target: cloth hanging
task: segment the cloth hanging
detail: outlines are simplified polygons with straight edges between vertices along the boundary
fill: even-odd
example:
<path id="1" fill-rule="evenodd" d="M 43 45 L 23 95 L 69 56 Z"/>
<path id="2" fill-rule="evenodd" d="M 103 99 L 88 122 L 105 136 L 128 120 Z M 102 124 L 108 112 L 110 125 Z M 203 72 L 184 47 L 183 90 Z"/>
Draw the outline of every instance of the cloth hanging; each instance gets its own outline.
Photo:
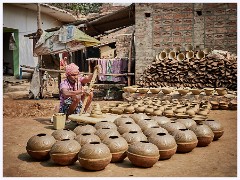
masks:
<path id="1" fill-rule="evenodd" d="M 112 73 L 115 74 L 121 74 L 121 59 L 114 59 L 112 63 Z M 113 75 L 112 80 L 113 82 L 117 82 L 121 81 L 121 77 L 119 76 L 120 77 L 114 76 Z"/>
<path id="2" fill-rule="evenodd" d="M 98 65 L 102 66 L 101 67 L 101 74 L 103 74 L 98 76 L 98 77 L 100 81 L 106 81 L 107 77 L 105 75 L 107 72 L 107 60 L 103 59 L 98 59 Z"/>
<path id="3" fill-rule="evenodd" d="M 107 60 L 107 74 L 112 74 L 113 73 L 112 70 L 112 60 Z M 107 80 L 106 78 L 107 81 L 112 81 L 112 76 L 107 76 Z"/>

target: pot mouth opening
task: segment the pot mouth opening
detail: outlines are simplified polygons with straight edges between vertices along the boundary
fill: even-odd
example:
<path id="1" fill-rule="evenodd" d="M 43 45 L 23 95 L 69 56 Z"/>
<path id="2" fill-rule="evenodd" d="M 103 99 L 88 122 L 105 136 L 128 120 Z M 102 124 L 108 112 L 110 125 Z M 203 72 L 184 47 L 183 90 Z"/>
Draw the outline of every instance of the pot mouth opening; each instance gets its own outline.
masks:
<path id="1" fill-rule="evenodd" d="M 151 126 L 153 127 L 149 127 L 152 128 L 159 128 L 159 126 Z"/>
<path id="2" fill-rule="evenodd" d="M 99 122 L 109 122 L 105 120 L 101 121 Z"/>
<path id="3" fill-rule="evenodd" d="M 117 136 L 109 136 L 110 139 L 116 139 L 120 137 Z"/>
<path id="4" fill-rule="evenodd" d="M 69 141 L 71 139 L 63 139 L 60 141 Z"/>
<path id="5" fill-rule="evenodd" d="M 41 133 L 36 135 L 39 137 L 46 136 L 46 134 L 45 133 Z"/>
<path id="6" fill-rule="evenodd" d="M 131 124 L 133 123 L 129 121 L 124 124 Z"/>
<path id="7" fill-rule="evenodd" d="M 111 129 L 108 127 L 104 127 L 101 129 Z"/>
<path id="8" fill-rule="evenodd" d="M 137 131 L 130 131 L 128 132 L 132 134 L 139 133 Z"/>
<path id="9" fill-rule="evenodd" d="M 152 120 L 150 118 L 145 118 L 144 120 L 148 121 Z"/>
<path id="10" fill-rule="evenodd" d="M 165 136 L 167 134 L 165 133 L 157 133 L 158 136 Z"/>
<path id="11" fill-rule="evenodd" d="M 142 143 L 151 143 L 148 141 L 139 141 Z"/>
<path id="12" fill-rule="evenodd" d="M 80 135 L 86 136 L 91 135 L 91 133 L 83 133 Z"/>
<path id="13" fill-rule="evenodd" d="M 90 144 L 100 144 L 100 142 L 96 141 L 92 141 L 94 142 L 90 142 Z"/>
<path id="14" fill-rule="evenodd" d="M 208 121 L 215 121 L 213 120 L 209 119 L 211 120 L 205 120 Z"/>
<path id="15" fill-rule="evenodd" d="M 178 129 L 181 131 L 187 131 L 189 129 L 186 128 L 184 129 Z"/>

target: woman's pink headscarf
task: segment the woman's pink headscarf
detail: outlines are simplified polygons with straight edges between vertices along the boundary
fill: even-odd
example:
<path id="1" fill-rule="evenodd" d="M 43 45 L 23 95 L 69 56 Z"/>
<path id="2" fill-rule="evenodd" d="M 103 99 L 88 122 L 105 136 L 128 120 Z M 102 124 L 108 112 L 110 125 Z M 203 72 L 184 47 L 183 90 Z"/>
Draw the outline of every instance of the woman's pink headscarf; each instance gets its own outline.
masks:
<path id="1" fill-rule="evenodd" d="M 76 64 L 72 63 L 67 65 L 66 66 L 66 76 L 68 76 L 74 73 L 79 72 L 79 68 Z"/>

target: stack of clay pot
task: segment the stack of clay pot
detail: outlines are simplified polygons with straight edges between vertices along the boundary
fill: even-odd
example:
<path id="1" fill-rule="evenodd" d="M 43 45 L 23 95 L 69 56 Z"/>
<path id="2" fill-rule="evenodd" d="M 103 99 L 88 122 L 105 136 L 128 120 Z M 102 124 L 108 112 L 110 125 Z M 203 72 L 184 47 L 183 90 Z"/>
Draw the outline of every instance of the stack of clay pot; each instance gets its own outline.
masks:
<path id="1" fill-rule="evenodd" d="M 97 103 L 93 105 L 93 108 L 90 114 L 90 116 L 95 118 L 99 118 L 103 117 L 103 113 L 102 112 L 99 104 Z"/>

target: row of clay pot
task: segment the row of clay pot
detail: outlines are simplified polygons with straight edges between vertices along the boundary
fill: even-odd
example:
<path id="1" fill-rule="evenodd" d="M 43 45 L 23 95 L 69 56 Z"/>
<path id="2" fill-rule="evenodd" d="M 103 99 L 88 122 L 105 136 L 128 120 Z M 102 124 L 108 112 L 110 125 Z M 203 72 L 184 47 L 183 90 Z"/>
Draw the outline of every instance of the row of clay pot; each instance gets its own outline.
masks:
<path id="1" fill-rule="evenodd" d="M 52 135 L 40 134 L 33 136 L 28 140 L 26 148 L 30 156 L 38 160 L 46 160 L 50 158 L 56 163 L 60 165 L 70 165 L 78 160 L 82 167 L 89 170 L 102 170 L 111 162 L 122 162 L 127 156 L 134 165 L 144 167 L 151 167 L 159 160 L 168 159 L 177 152 L 187 153 L 197 146 L 206 146 L 211 142 L 213 138 L 216 140 L 222 136 L 223 130 L 219 122 L 212 120 L 207 120 L 197 124 L 191 119 L 172 119 L 164 117 L 154 116 L 150 118 L 145 114 L 132 114 L 131 117 L 127 116 L 123 116 L 115 120 L 114 123 L 105 121 L 96 123 L 94 126 L 88 125 L 80 126 L 76 127 L 73 131 L 69 130 L 57 130 L 52 133 Z M 207 133 L 210 137 L 206 136 Z"/>
<path id="2" fill-rule="evenodd" d="M 124 87 L 123 90 L 124 92 L 135 93 L 145 94 L 150 92 L 153 94 L 157 94 L 161 91 L 165 94 L 169 94 L 175 91 L 176 91 L 181 95 L 185 95 L 189 93 L 190 92 L 194 95 L 198 95 L 202 92 L 204 92 L 206 96 L 214 95 L 212 94 L 216 91 L 219 96 L 223 96 L 227 94 L 228 93 L 227 88 L 208 88 L 198 89 L 184 88 L 180 88 L 176 89 L 172 87 L 166 87 L 152 88 L 154 87 L 147 88 L 143 88 L 131 86 L 126 86 L 128 87 Z"/>

